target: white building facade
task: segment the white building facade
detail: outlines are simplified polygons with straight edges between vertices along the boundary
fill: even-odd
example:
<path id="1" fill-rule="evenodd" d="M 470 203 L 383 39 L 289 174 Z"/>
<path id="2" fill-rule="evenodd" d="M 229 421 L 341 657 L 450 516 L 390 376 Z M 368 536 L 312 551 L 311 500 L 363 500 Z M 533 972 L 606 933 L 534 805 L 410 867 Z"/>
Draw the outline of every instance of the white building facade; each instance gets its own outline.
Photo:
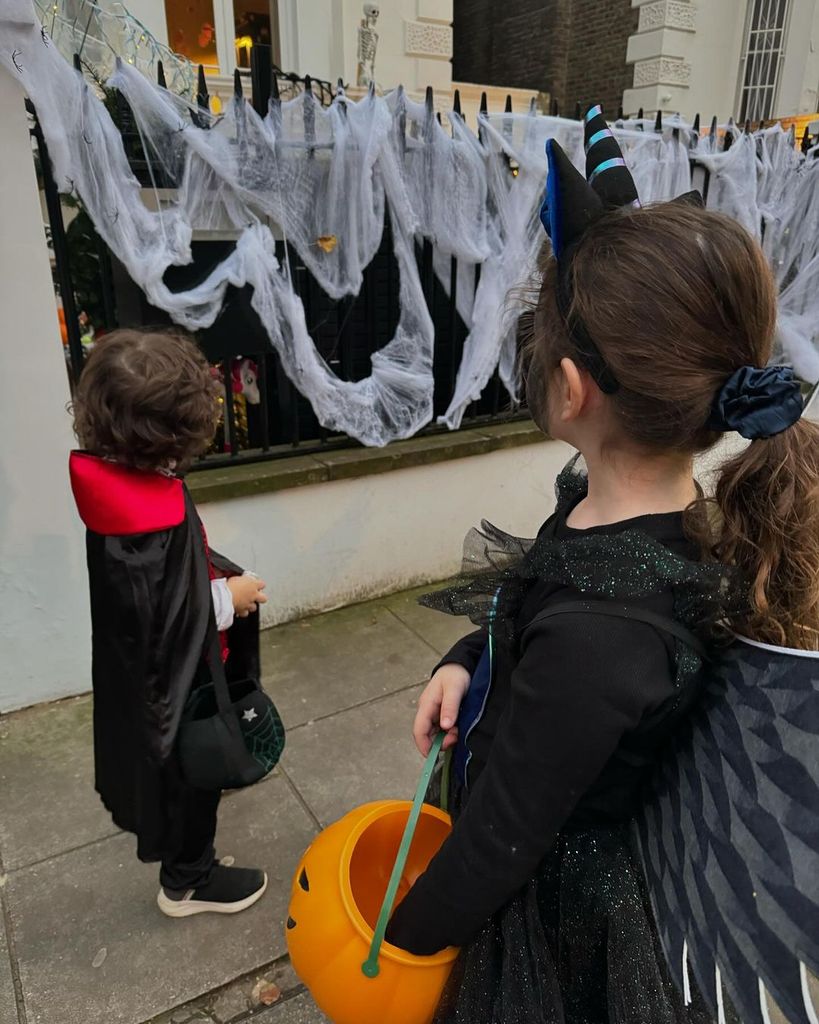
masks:
<path id="1" fill-rule="evenodd" d="M 236 67 L 246 67 L 253 43 L 270 42 L 274 60 L 283 70 L 335 82 L 339 79 L 355 86 L 358 75 L 358 31 L 364 17 L 362 0 L 194 0 L 193 4 L 170 0 L 131 0 L 124 5 L 158 40 L 197 63 L 203 63 L 210 75 L 225 78 L 231 76 Z M 453 0 L 389 0 L 380 4 L 375 26 L 378 37 L 375 75 L 378 85 L 386 90 L 402 83 L 412 93 L 430 86 L 439 91 L 450 91 L 451 77 Z"/>
<path id="2" fill-rule="evenodd" d="M 639 10 L 638 32 L 629 39 L 627 59 L 634 67 L 634 85 L 624 93 L 624 110 L 631 115 L 639 110 L 678 112 L 690 120 L 698 111 L 704 120 L 716 115 L 723 121 L 732 116 L 740 122 L 812 114 L 819 108 L 819 2 L 814 0 L 630 0 Z"/>

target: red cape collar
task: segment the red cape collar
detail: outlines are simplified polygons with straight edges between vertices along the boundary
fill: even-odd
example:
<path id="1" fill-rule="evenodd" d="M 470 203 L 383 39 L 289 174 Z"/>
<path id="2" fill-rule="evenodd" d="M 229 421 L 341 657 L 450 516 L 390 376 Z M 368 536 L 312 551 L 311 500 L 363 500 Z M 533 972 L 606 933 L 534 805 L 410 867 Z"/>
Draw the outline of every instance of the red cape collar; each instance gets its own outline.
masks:
<path id="1" fill-rule="evenodd" d="M 83 452 L 72 452 L 69 464 L 72 489 L 80 516 L 88 530 L 104 535 L 125 535 L 156 532 L 178 526 L 185 518 L 185 501 L 182 481 L 156 473 L 132 469 Z"/>

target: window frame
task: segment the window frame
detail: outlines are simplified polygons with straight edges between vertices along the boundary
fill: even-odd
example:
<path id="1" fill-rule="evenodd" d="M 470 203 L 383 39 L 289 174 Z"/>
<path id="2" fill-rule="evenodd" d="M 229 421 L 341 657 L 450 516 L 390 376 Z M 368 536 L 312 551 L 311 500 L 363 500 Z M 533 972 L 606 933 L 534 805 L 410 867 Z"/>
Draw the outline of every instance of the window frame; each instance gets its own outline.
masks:
<path id="1" fill-rule="evenodd" d="M 742 38 L 735 106 L 740 123 L 749 120 L 755 123 L 775 116 L 786 55 L 793 5 L 793 0 L 748 0 Z M 784 4 L 780 26 L 772 28 L 764 28 L 763 15 L 770 15 L 780 2 Z M 772 39 L 769 46 L 762 38 L 779 33 L 777 46 Z M 749 75 L 749 63 L 754 81 L 747 82 Z"/>

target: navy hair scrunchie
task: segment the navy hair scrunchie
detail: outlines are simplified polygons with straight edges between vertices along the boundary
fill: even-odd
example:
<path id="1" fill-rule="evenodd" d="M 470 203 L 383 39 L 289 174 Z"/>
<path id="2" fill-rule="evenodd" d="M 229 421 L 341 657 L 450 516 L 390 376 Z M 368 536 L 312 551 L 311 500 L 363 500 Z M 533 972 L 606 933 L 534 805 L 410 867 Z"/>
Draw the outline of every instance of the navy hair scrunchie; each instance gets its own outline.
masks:
<path id="1" fill-rule="evenodd" d="M 719 431 L 735 431 L 747 439 L 763 439 L 779 434 L 797 422 L 802 415 L 803 405 L 800 386 L 790 368 L 778 366 L 761 369 L 745 365 L 735 372 L 726 382 L 717 394 L 708 426 Z"/>

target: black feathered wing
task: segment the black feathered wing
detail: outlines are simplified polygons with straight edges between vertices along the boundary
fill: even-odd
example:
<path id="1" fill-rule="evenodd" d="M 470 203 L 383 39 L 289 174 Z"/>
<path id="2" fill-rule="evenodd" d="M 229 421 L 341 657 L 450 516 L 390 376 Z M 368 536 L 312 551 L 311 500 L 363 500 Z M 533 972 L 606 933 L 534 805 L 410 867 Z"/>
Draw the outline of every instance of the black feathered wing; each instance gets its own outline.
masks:
<path id="1" fill-rule="evenodd" d="M 788 653 L 737 641 L 711 666 L 705 699 L 664 759 L 654 788 L 637 825 L 638 843 L 663 945 L 675 980 L 686 991 L 695 983 L 719 1021 L 731 1018 L 730 1003 L 743 1024 L 770 1024 L 766 989 L 792 1024 L 819 1024 L 819 1014 L 811 999 L 811 974 L 819 974 L 819 656 Z"/>

